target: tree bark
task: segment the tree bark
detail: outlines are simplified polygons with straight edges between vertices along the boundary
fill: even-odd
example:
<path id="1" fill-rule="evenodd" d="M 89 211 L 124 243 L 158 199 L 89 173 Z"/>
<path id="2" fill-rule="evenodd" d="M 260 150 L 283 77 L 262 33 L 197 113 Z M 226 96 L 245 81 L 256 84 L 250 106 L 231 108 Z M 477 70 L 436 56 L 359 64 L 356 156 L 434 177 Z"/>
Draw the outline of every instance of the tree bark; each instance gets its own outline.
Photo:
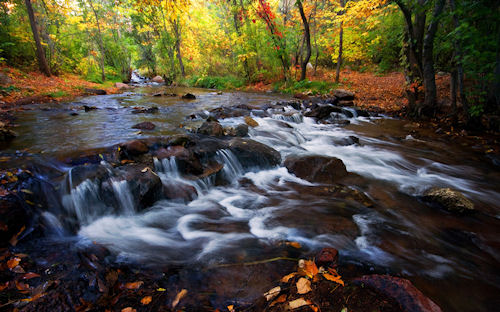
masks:
<path id="1" fill-rule="evenodd" d="M 36 48 L 36 53 L 39 67 L 41 72 L 45 74 L 47 77 L 51 77 L 51 72 L 45 57 L 45 53 L 41 42 L 37 27 L 36 19 L 35 18 L 33 8 L 30 0 L 25 0 L 25 2 L 30 22 L 30 24 L 35 42 Z"/>
<path id="2" fill-rule="evenodd" d="M 444 8 L 445 0 L 437 0 L 434 10 L 432 20 L 429 25 L 424 39 L 423 48 L 423 77 L 425 92 L 424 106 L 420 109 L 419 114 L 426 113 L 421 110 L 423 109 L 429 112 L 434 112 L 437 100 L 437 93 L 435 79 L 434 59 L 433 56 L 434 39 L 438 28 L 439 18 Z"/>
<path id="3" fill-rule="evenodd" d="M 177 52 L 177 56 L 179 63 L 180 68 L 182 77 L 185 77 L 185 70 L 183 62 L 180 48 L 181 44 L 181 36 L 180 32 L 179 25 L 178 21 L 174 20 L 173 22 L 173 26 L 174 32 L 176 38 L 175 47 Z"/>
<path id="4" fill-rule="evenodd" d="M 101 56 L 100 61 L 101 72 L 101 76 L 103 83 L 105 80 L 105 52 L 100 25 L 98 15 L 93 5 L 92 0 L 88 0 L 91 8 L 94 14 L 96 20 L 96 24 L 98 29 L 98 42 Z"/>
<path id="5" fill-rule="evenodd" d="M 340 24 L 339 41 L 339 51 L 337 60 L 336 73 L 335 81 L 338 83 L 340 79 L 340 71 L 343 60 L 342 56 L 343 50 L 343 24 L 342 20 Z M 345 4 L 344 0 L 340 0 L 340 4 L 341 8 L 345 8 Z M 343 12 L 340 13 L 343 14 Z"/>
<path id="6" fill-rule="evenodd" d="M 309 62 L 311 55 L 311 47 L 310 32 L 309 23 L 306 16 L 305 15 L 301 0 L 297 0 L 297 5 L 299 9 L 299 12 L 301 16 L 304 28 L 304 32 L 306 47 L 306 55 L 301 64 L 301 75 L 299 81 L 303 81 L 306 77 L 307 69 L 307 65 Z"/>

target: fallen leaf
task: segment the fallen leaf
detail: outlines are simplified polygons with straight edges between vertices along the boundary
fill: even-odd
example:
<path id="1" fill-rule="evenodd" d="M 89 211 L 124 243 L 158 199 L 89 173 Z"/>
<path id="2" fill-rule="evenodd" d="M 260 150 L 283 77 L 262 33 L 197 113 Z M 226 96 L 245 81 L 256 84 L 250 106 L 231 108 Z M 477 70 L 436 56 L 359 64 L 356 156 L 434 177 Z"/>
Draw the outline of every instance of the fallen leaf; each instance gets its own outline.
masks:
<path id="1" fill-rule="evenodd" d="M 7 261 L 7 267 L 12 270 L 14 268 L 20 263 L 21 259 L 17 257 L 14 257 Z"/>
<path id="2" fill-rule="evenodd" d="M 326 279 L 337 283 L 343 286 L 345 286 L 343 281 L 342 281 L 341 277 L 338 273 L 334 268 L 330 268 L 328 269 L 329 273 L 323 273 L 323 275 Z"/>
<path id="3" fill-rule="evenodd" d="M 281 279 L 281 282 L 286 283 L 288 283 L 290 279 L 297 275 L 297 272 L 292 272 L 294 273 L 291 273 L 285 276 Z"/>
<path id="4" fill-rule="evenodd" d="M 300 243 L 296 242 L 287 242 L 287 245 L 297 249 L 300 249 L 302 247 Z"/>
<path id="5" fill-rule="evenodd" d="M 234 312 L 235 310 L 234 309 L 234 305 L 228 305 L 227 308 L 229 312 Z"/>
<path id="6" fill-rule="evenodd" d="M 298 294 L 305 294 L 311 291 L 311 283 L 308 279 L 301 277 L 296 284 Z"/>
<path id="7" fill-rule="evenodd" d="M 150 168 L 148 167 L 146 167 L 140 171 L 143 173 L 147 172 Z"/>
<path id="8" fill-rule="evenodd" d="M 11 238 L 9 242 L 12 246 L 16 246 L 17 244 L 19 235 L 25 230 L 25 226 L 22 226 L 19 232 Z"/>
<path id="9" fill-rule="evenodd" d="M 152 296 L 145 296 L 145 297 L 141 299 L 141 304 L 146 305 L 150 304 L 152 300 Z"/>
<path id="10" fill-rule="evenodd" d="M 15 284 L 16 284 L 16 288 L 20 291 L 23 291 L 31 289 L 29 285 L 22 282 L 16 281 Z"/>
<path id="11" fill-rule="evenodd" d="M 122 308 L 121 312 L 136 312 L 136 309 L 135 309 L 131 307 L 127 307 L 123 309 Z"/>
<path id="12" fill-rule="evenodd" d="M 271 307 L 277 304 L 282 303 L 286 301 L 286 295 L 284 294 L 280 296 L 270 304 L 270 308 Z"/>
<path id="13" fill-rule="evenodd" d="M 186 289 L 182 289 L 176 296 L 173 302 L 172 303 L 172 309 L 174 309 L 182 299 L 183 298 L 187 295 L 188 291 Z"/>
<path id="14" fill-rule="evenodd" d="M 300 272 L 304 275 L 308 276 L 309 278 L 313 278 L 317 273 L 318 275 L 318 269 L 314 261 L 308 260 L 302 260 L 302 258 L 299 262 L 299 264 Z"/>
<path id="15" fill-rule="evenodd" d="M 303 306 L 308 305 L 310 304 L 303 298 L 300 298 L 289 302 L 289 308 L 292 309 L 296 309 Z"/>
<path id="16" fill-rule="evenodd" d="M 271 300 L 278 295 L 281 291 L 281 289 L 280 285 L 269 290 L 268 292 L 264 293 L 264 297 L 266 297 L 266 300 L 269 301 Z"/>
<path id="17" fill-rule="evenodd" d="M 167 290 L 164 288 L 158 288 L 157 291 L 161 292 L 165 292 Z"/>
<path id="18" fill-rule="evenodd" d="M 130 282 L 125 284 L 125 288 L 129 289 L 130 290 L 135 290 L 141 287 L 143 283 L 143 281 L 140 281 L 136 282 Z"/>

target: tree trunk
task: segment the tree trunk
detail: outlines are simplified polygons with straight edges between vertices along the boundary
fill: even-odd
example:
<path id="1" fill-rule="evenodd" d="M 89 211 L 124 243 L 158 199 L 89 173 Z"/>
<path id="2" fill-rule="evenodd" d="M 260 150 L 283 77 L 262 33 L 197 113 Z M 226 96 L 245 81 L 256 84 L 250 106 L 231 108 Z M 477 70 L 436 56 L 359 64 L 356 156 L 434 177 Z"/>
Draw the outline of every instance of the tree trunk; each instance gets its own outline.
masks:
<path id="1" fill-rule="evenodd" d="M 181 49 L 180 50 L 181 42 L 181 36 L 178 21 L 174 20 L 173 23 L 174 32 L 176 39 L 175 46 L 176 50 L 182 77 L 185 77 L 185 72 L 184 65 L 182 60 Z"/>
<path id="2" fill-rule="evenodd" d="M 457 114 L 457 98 L 458 78 L 458 74 L 456 69 L 451 70 L 450 85 L 450 96 L 451 100 L 452 114 L 454 121 L 455 121 Z"/>
<path id="3" fill-rule="evenodd" d="M 337 61 L 336 72 L 336 76 L 335 81 L 338 83 L 340 79 L 340 71 L 343 60 L 342 58 L 343 48 L 343 22 L 340 23 L 339 42 L 339 49 Z M 340 0 L 340 4 L 341 8 L 344 8 L 345 6 L 344 0 Z M 344 12 L 340 13 L 343 14 L 343 13 Z"/>
<path id="4" fill-rule="evenodd" d="M 238 17 L 236 11 L 233 14 L 233 19 L 236 32 L 239 37 L 243 36 L 240 28 L 240 25 L 238 21 Z M 250 72 L 248 62 L 249 61 L 245 58 L 243 61 L 243 64 L 247 81 L 250 81 Z M 238 0 L 234 0 L 233 3 L 234 7 L 236 8 L 238 4 L 237 1 Z"/>
<path id="5" fill-rule="evenodd" d="M 302 20 L 304 28 L 304 32 L 306 47 L 306 55 L 301 64 L 301 75 L 299 81 L 303 81 L 306 77 L 307 69 L 307 65 L 309 62 L 311 55 L 311 49 L 310 30 L 308 21 L 306 16 L 305 15 L 301 0 L 297 0 L 297 4 Z"/>
<path id="6" fill-rule="evenodd" d="M 35 42 L 36 48 L 36 53 L 39 67 L 41 72 L 45 74 L 47 77 L 51 77 L 51 72 L 45 57 L 45 53 L 41 43 L 40 37 L 38 32 L 36 20 L 34 14 L 33 8 L 30 0 L 25 0 L 25 2 L 29 18 L 30 24 Z"/>
<path id="7" fill-rule="evenodd" d="M 96 20 L 96 24 L 98 29 L 98 42 L 101 56 L 100 60 L 101 74 L 102 82 L 106 81 L 105 80 L 105 53 L 101 30 L 98 15 L 93 5 L 92 0 L 89 0 L 89 3 L 92 10 L 94 14 Z"/>
<path id="8" fill-rule="evenodd" d="M 435 108 L 437 100 L 437 93 L 435 79 L 435 74 L 433 52 L 434 40 L 437 30 L 440 16 L 444 8 L 445 0 L 437 0 L 434 10 L 432 20 L 428 27 L 424 40 L 423 49 L 423 77 L 425 92 L 424 106 L 421 108 L 428 112 L 419 111 L 419 115 L 423 113 L 428 113 L 435 112 Z"/>

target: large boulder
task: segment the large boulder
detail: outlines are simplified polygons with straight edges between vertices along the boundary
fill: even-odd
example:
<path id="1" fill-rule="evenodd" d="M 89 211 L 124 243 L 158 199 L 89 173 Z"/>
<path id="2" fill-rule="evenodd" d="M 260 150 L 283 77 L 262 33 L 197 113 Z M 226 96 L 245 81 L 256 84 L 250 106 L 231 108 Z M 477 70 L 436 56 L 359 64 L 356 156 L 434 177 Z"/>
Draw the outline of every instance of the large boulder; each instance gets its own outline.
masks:
<path id="1" fill-rule="evenodd" d="M 202 124 L 200 128 L 198 128 L 197 133 L 213 136 L 219 137 L 224 135 L 224 130 L 222 126 L 219 122 L 215 121 L 207 121 Z"/>
<path id="2" fill-rule="evenodd" d="M 116 82 L 115 85 L 116 88 L 121 89 L 132 89 L 133 87 L 121 82 Z"/>
<path id="3" fill-rule="evenodd" d="M 376 290 L 396 300 L 400 305 L 404 311 L 411 312 L 440 312 L 442 311 L 440 307 L 416 288 L 410 281 L 405 279 L 386 275 L 366 275 L 352 281 L 356 284 L 361 284 Z"/>
<path id="4" fill-rule="evenodd" d="M 340 179 L 348 175 L 348 173 L 344 164 L 340 159 L 333 157 L 313 155 L 301 156 L 293 155 L 286 158 L 284 164 L 288 171 L 305 180 L 312 182 L 332 184 L 337 182 Z"/>
<path id="5" fill-rule="evenodd" d="M 326 104 L 328 105 L 316 106 L 314 107 L 309 111 L 304 114 L 307 117 L 313 117 L 319 119 L 319 120 L 324 119 L 329 117 L 332 112 L 341 113 L 342 109 L 338 107 L 331 105 Z"/>
<path id="6" fill-rule="evenodd" d="M 168 183 L 163 186 L 163 195 L 168 199 L 179 201 L 186 203 L 191 201 L 195 199 L 198 195 L 196 188 L 189 184 L 183 183 L 176 181 L 176 183 Z"/>
<path id="7" fill-rule="evenodd" d="M 160 83 L 160 84 L 165 82 L 163 78 L 160 76 L 156 76 L 152 78 L 151 81 L 156 83 Z"/>
<path id="8" fill-rule="evenodd" d="M 149 150 L 149 148 L 146 143 L 143 142 L 139 140 L 134 140 L 127 142 L 120 146 L 121 150 L 128 156 L 135 156 L 147 153 Z"/>
<path id="9" fill-rule="evenodd" d="M 342 89 L 335 89 L 333 93 L 336 98 L 340 101 L 350 101 L 354 100 L 355 96 L 353 92 Z"/>
<path id="10" fill-rule="evenodd" d="M 461 213 L 474 211 L 474 206 L 472 202 L 468 199 L 461 193 L 457 191 L 450 188 L 431 188 L 425 192 L 423 198 L 427 201 L 438 204 L 447 210 L 451 212 Z"/>
<path id="11" fill-rule="evenodd" d="M 242 137 L 244 137 L 248 135 L 248 130 L 249 128 L 247 124 L 239 124 L 239 125 L 235 127 L 235 136 Z"/>
<path id="12" fill-rule="evenodd" d="M 262 167 L 269 167 L 277 165 L 281 162 L 281 156 L 279 152 L 268 146 L 258 142 L 249 139 L 239 138 L 233 138 L 229 143 L 229 149 L 236 155 L 240 162 L 244 167 L 253 167 L 257 166 Z"/>
<path id="13" fill-rule="evenodd" d="M 161 198 L 163 193 L 163 187 L 161 179 L 157 174 L 153 172 L 151 168 L 136 164 L 124 166 L 121 170 L 125 170 L 125 178 L 127 181 L 131 193 L 136 205 L 140 210 L 148 207 Z"/>

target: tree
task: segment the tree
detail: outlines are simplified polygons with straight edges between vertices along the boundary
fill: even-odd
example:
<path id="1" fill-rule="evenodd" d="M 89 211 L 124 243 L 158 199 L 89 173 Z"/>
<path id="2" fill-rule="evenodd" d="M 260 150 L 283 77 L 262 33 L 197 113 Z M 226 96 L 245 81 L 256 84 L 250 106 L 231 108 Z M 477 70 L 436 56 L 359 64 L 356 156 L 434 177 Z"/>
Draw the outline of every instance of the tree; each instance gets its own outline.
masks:
<path id="1" fill-rule="evenodd" d="M 97 32 L 97 37 L 100 53 L 100 57 L 101 77 L 103 83 L 106 80 L 105 71 L 105 50 L 103 41 L 102 36 L 101 28 L 98 15 L 96 10 L 93 4 L 92 0 L 88 0 L 91 10 L 92 10 L 95 17 L 98 33 Z"/>
<path id="2" fill-rule="evenodd" d="M 311 55 L 311 47 L 310 30 L 308 21 L 306 16 L 305 15 L 303 7 L 301 0 L 297 0 L 296 4 L 297 4 L 300 14 L 304 28 L 304 35 L 306 47 L 306 57 L 302 60 L 301 67 L 301 75 L 299 81 L 303 81 L 306 77 L 307 65 L 309 62 Z"/>
<path id="3" fill-rule="evenodd" d="M 335 80 L 338 84 L 340 77 L 340 69 L 343 61 L 342 57 L 343 49 L 343 21 L 340 22 L 339 39 L 339 45 L 337 62 L 336 69 L 336 73 Z M 343 9 L 345 6 L 345 0 L 340 0 L 340 7 Z M 344 14 L 343 10 L 341 10 L 339 14 Z"/>
<path id="4" fill-rule="evenodd" d="M 35 42 L 36 48 L 36 52 L 38 63 L 40 69 L 45 75 L 49 77 L 51 76 L 51 72 L 45 57 L 45 53 L 41 43 L 33 8 L 32 5 L 31 0 L 25 0 L 25 3 L 28 14 L 30 24 Z"/>

